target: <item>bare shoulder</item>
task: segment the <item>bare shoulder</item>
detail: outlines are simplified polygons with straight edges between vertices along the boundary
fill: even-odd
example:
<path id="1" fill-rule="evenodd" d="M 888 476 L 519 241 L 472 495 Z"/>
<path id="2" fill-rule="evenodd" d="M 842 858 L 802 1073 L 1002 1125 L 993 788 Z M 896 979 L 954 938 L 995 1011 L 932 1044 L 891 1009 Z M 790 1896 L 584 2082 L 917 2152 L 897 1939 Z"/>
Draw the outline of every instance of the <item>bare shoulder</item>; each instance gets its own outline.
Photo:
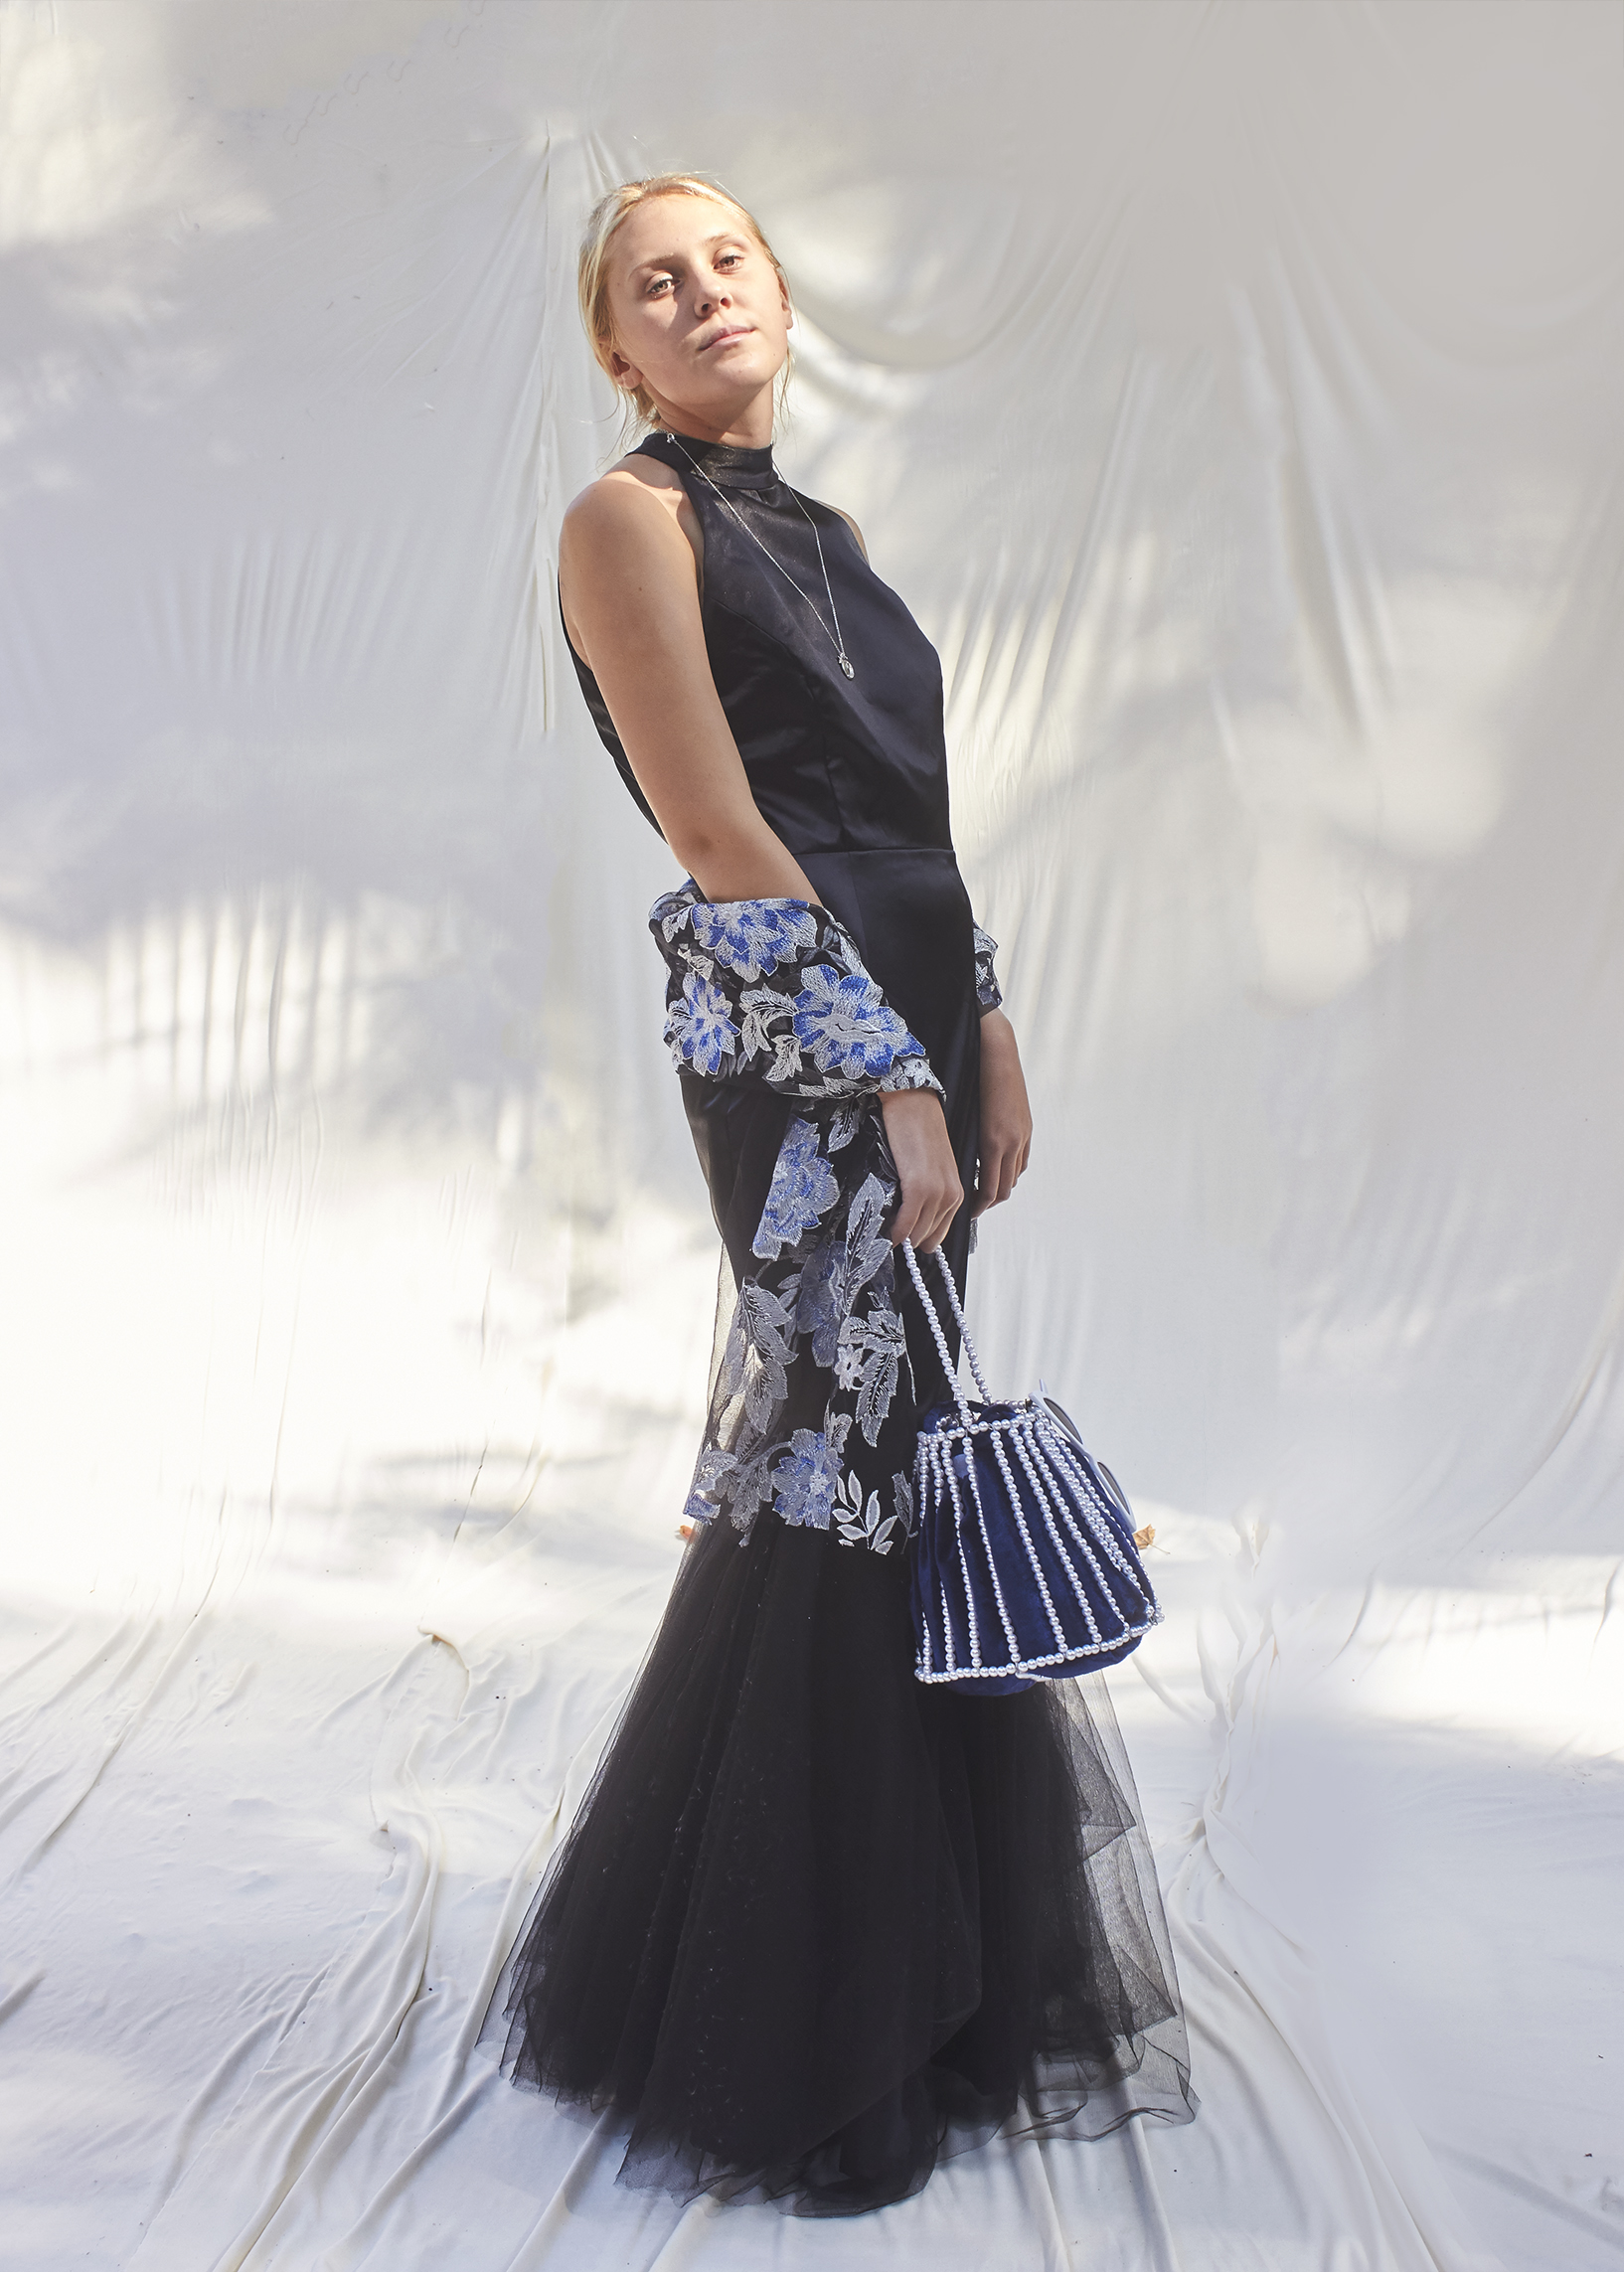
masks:
<path id="1" fill-rule="evenodd" d="M 560 593 L 567 629 L 577 654 L 593 669 L 634 622 L 645 639 L 656 617 L 667 626 L 680 625 L 684 640 L 695 629 L 702 541 L 683 485 L 667 467 L 636 455 L 622 460 L 576 495 L 564 516 L 559 547 Z"/>
<path id="2" fill-rule="evenodd" d="M 865 541 L 861 530 L 854 517 L 842 508 L 837 506 L 830 508 L 836 512 L 849 528 L 866 563 L 869 558 Z"/>
<path id="3" fill-rule="evenodd" d="M 565 512 L 564 527 L 572 537 L 590 539 L 623 532 L 649 522 L 655 515 L 668 520 L 685 498 L 681 481 L 671 469 L 646 457 L 625 457 L 579 492 Z"/>

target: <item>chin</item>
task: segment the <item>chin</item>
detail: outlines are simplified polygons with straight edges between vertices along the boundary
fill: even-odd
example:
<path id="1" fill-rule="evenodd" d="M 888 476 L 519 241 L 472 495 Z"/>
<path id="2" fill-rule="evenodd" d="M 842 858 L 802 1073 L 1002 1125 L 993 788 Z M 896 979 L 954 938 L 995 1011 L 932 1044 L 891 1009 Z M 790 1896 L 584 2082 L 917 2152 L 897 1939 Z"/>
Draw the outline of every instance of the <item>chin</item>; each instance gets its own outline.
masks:
<path id="1" fill-rule="evenodd" d="M 770 385 L 777 374 L 768 371 L 757 378 L 729 372 L 727 386 L 692 387 L 684 391 L 666 393 L 665 398 L 674 412 L 728 424 L 738 414 L 742 396 L 755 393 Z"/>
<path id="2" fill-rule="evenodd" d="M 695 375 L 698 384 L 695 392 L 716 390 L 721 384 L 731 395 L 742 384 L 769 385 L 782 365 L 782 357 L 773 358 L 756 350 L 751 352 L 723 350 L 714 352 L 702 360 Z"/>

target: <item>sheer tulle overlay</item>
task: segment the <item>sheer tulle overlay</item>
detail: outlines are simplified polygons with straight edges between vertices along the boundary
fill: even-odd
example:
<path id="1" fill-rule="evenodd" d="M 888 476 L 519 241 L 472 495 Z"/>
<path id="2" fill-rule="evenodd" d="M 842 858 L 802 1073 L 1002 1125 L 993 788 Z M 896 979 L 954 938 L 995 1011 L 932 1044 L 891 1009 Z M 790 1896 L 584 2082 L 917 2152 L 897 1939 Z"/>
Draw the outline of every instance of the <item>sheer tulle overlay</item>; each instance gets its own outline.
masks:
<path id="1" fill-rule="evenodd" d="M 851 1551 L 767 1520 L 743 1542 L 724 1525 L 702 1533 L 689 1551 L 663 1623 L 578 1818 L 537 1896 L 492 2011 L 515 2081 L 628 2118 L 623 2181 L 688 2192 L 774 2196 L 803 2214 L 851 2214 L 917 2191 L 939 2159 L 1008 2129 L 1093 2138 L 1139 2113 L 1183 2121 L 1193 2111 L 1183 2025 L 1155 1880 L 1109 1700 L 1098 1678 L 991 1701 L 926 1691 L 912 1679 L 904 1560 Z"/>

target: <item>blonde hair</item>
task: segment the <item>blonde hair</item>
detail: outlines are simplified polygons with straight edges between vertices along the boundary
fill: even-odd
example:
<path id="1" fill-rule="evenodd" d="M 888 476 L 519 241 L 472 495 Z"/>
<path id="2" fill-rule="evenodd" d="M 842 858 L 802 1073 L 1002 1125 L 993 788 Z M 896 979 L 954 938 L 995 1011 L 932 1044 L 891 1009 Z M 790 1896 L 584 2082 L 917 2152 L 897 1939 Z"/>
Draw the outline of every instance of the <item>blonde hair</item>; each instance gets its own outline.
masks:
<path id="1" fill-rule="evenodd" d="M 599 200 L 587 221 L 578 258 L 578 292 L 581 317 L 596 362 L 627 403 L 622 445 L 628 444 L 643 426 L 658 426 L 664 423 L 654 400 L 643 385 L 627 390 L 613 372 L 614 336 L 608 301 L 608 250 L 616 231 L 631 212 L 644 203 L 674 195 L 709 199 L 736 217 L 768 257 L 787 300 L 790 292 L 786 275 L 755 218 L 716 180 L 693 173 L 667 173 L 622 183 Z M 775 414 L 781 416 L 791 369 L 791 358 L 787 355 L 778 383 Z"/>

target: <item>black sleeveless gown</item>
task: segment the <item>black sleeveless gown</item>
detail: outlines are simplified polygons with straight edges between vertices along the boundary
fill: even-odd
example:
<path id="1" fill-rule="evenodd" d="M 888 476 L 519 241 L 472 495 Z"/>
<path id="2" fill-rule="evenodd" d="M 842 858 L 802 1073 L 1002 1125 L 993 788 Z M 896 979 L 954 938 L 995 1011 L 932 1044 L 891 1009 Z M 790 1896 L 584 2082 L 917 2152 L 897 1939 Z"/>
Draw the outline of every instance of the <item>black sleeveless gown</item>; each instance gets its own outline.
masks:
<path id="1" fill-rule="evenodd" d="M 1171 1951 L 1129 1772 L 1099 1677 L 1003 1698 L 963 1697 L 914 1681 L 905 1556 L 852 1550 L 763 1511 L 744 1541 L 723 1520 L 701 1529 L 686 1553 L 664 1619 L 571 1830 L 540 1888 L 491 2010 L 514 2080 L 625 2118 L 623 2183 L 777 2199 L 802 2214 L 852 2214 L 916 2192 L 940 2157 L 1009 2130 L 1095 2137 L 1139 2113 L 1186 2121 L 1194 2109 Z M 979 1020 L 971 909 L 951 846 L 939 661 L 902 602 L 869 568 L 842 517 L 809 498 L 855 677 L 848 679 L 802 592 L 828 609 L 812 529 L 763 450 L 653 435 L 641 449 L 679 472 L 704 533 L 703 621 L 714 676 L 758 807 L 855 940 L 870 974 L 929 1054 L 966 1190 L 974 1187 L 979 1097 Z M 686 1109 L 734 1277 L 745 1269 L 790 1106 L 783 1099 L 683 1069 Z M 918 1392 L 902 1422 L 944 1392 L 940 1363 L 910 1287 L 900 1300 Z M 652 822 L 591 672 L 575 658 L 588 708 L 632 794 Z M 689 462 L 696 459 L 801 587 L 797 593 Z M 962 1287 L 969 1233 L 967 1206 L 944 1243 Z"/>

